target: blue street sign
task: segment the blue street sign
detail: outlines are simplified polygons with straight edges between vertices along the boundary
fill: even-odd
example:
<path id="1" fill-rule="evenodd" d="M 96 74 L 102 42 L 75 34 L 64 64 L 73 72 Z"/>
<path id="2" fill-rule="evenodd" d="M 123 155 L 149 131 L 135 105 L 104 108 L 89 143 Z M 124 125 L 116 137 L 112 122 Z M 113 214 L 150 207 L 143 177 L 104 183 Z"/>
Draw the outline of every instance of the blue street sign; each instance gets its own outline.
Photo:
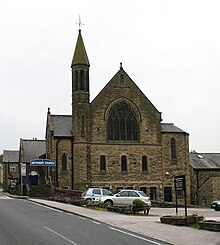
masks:
<path id="1" fill-rule="evenodd" d="M 36 160 L 31 160 L 30 162 L 30 166 L 54 166 L 56 165 L 56 161 L 55 160 L 45 159 L 34 159 Z"/>

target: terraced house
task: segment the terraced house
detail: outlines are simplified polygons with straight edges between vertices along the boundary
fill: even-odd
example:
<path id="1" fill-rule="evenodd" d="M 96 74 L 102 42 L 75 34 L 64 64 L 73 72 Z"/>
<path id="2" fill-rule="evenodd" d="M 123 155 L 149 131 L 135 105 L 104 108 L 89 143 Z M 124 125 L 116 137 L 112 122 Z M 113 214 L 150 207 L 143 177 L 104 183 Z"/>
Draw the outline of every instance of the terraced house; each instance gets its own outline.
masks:
<path id="1" fill-rule="evenodd" d="M 47 158 L 56 160 L 57 166 L 48 168 L 48 174 L 60 188 L 78 189 L 84 190 L 88 187 L 103 187 L 113 190 L 124 188 L 140 189 L 149 194 L 152 200 L 173 202 L 175 197 L 174 182 L 174 176 L 185 175 L 186 181 L 187 201 L 190 202 L 189 148 L 188 139 L 188 133 L 179 128 L 172 123 L 163 123 L 161 114 L 130 77 L 121 64 L 117 72 L 94 99 L 90 103 L 90 80 L 89 71 L 90 65 L 82 36 L 80 29 L 71 66 L 72 74 L 72 115 L 54 115 L 48 110 L 46 130 L 46 154 Z M 183 193 L 179 192 L 177 197 L 183 201 Z"/>

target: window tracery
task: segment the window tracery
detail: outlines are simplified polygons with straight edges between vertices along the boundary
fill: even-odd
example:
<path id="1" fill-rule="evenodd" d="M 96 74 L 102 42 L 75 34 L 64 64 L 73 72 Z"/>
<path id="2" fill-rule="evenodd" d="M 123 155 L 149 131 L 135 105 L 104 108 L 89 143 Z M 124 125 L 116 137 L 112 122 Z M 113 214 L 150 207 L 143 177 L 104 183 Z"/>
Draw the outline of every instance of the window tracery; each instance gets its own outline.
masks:
<path id="1" fill-rule="evenodd" d="M 112 140 L 131 141 L 137 141 L 138 139 L 138 134 L 139 130 L 138 129 L 139 125 L 138 120 L 136 113 L 132 107 L 127 103 L 125 101 L 121 101 L 113 105 L 109 112 L 109 114 L 107 122 L 108 140 Z"/>

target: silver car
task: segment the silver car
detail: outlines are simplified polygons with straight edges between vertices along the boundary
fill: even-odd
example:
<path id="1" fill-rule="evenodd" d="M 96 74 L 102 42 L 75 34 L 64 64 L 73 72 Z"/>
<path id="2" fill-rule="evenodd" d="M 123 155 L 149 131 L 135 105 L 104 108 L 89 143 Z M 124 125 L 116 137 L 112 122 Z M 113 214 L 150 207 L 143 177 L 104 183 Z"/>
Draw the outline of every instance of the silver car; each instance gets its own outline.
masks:
<path id="1" fill-rule="evenodd" d="M 100 198 L 100 197 L 105 196 L 113 196 L 113 193 L 110 191 L 106 189 L 100 188 L 89 188 L 88 190 L 82 193 L 81 197 L 81 201 L 85 203 L 85 204 L 89 204 L 89 203 L 97 201 L 98 202 Z"/>
<path id="2" fill-rule="evenodd" d="M 122 190 L 113 196 L 105 196 L 101 197 L 99 201 L 101 204 L 105 204 L 107 206 L 132 206 L 135 199 L 139 199 L 143 201 L 147 206 L 151 207 L 151 203 L 150 199 L 143 191 L 133 190 Z"/>

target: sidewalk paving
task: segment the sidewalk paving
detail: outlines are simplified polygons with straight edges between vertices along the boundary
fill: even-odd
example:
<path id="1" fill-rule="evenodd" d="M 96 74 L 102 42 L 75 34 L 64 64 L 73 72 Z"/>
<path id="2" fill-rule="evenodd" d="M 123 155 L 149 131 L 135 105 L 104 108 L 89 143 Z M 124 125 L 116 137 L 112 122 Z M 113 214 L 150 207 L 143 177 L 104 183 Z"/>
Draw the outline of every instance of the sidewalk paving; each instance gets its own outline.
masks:
<path id="1" fill-rule="evenodd" d="M 136 216 L 120 214 L 111 212 L 99 211 L 83 207 L 51 201 L 39 199 L 28 199 L 30 201 L 38 203 L 61 210 L 72 213 L 89 218 L 102 222 L 140 234 L 164 241 L 177 245 L 220 245 L 220 232 L 215 232 L 195 229 L 188 227 L 176 226 L 164 224 L 160 223 L 160 216 L 167 215 L 175 215 L 175 208 L 158 208 L 152 207 L 149 216 Z M 188 210 L 188 214 L 194 214 L 196 213 L 204 216 L 206 220 L 210 219 L 215 220 L 220 220 L 220 212 L 216 212 L 213 210 L 202 208 L 198 209 L 190 208 Z M 179 207 L 179 214 L 184 214 L 184 209 Z"/>

